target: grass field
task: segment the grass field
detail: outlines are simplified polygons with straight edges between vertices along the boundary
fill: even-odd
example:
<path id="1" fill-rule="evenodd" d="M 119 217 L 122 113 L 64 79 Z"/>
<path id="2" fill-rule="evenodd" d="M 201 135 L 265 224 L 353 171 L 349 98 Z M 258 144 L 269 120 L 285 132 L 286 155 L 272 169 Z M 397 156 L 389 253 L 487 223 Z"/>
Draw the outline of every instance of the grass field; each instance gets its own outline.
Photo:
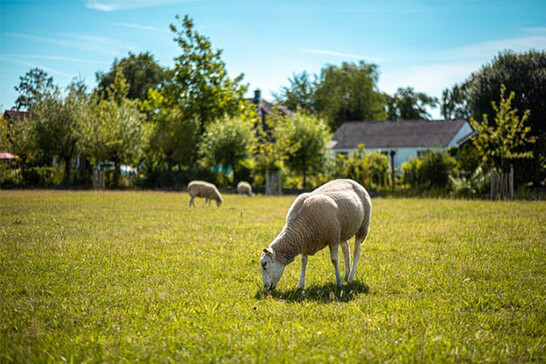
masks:
<path id="1" fill-rule="evenodd" d="M 374 199 L 370 234 L 364 246 L 356 282 L 339 289 L 334 286 L 335 277 L 327 249 L 309 259 L 306 291 L 295 290 L 299 273 L 299 260 L 288 266 L 275 292 L 264 295 L 259 267 L 260 253 L 283 227 L 285 215 L 295 196 L 244 198 L 228 194 L 221 209 L 204 207 L 189 209 L 187 193 L 130 192 L 0 191 L 0 362 L 88 361 L 217 362 L 295 362 L 353 362 L 357 361 L 448 362 L 473 361 L 510 362 L 546 362 L 546 202 L 502 202 L 401 199 Z"/>

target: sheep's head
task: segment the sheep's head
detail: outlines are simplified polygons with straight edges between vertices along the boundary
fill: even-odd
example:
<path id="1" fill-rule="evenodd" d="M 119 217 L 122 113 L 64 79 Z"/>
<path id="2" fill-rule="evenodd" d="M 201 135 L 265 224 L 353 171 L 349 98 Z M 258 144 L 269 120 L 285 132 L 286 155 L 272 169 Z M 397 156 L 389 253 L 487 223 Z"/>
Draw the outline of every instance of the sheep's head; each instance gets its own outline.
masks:
<path id="1" fill-rule="evenodd" d="M 275 251 L 271 248 L 263 248 L 262 255 L 260 261 L 261 267 L 261 271 L 265 290 L 266 289 L 274 289 L 279 281 L 285 269 L 285 265 L 280 262 L 276 259 L 276 255 Z"/>
<path id="2" fill-rule="evenodd" d="M 221 199 L 216 199 L 217 207 L 220 207 L 223 201 L 223 199 L 219 198 Z"/>

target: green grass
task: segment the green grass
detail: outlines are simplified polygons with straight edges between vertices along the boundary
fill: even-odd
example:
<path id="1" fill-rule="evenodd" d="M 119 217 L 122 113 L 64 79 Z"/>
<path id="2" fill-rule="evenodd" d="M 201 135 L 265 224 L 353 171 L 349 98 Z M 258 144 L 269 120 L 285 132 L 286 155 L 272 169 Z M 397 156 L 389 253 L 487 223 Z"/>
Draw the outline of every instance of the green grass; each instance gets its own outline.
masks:
<path id="1" fill-rule="evenodd" d="M 0 362 L 89 361 L 207 362 L 212 361 L 247 362 L 360 362 L 364 361 L 443 362 L 479 361 L 510 362 L 546 362 L 546 202 L 497 202 L 448 200 L 374 199 L 370 234 L 364 245 L 356 282 L 339 289 L 334 286 L 335 277 L 327 249 L 309 259 L 306 291 L 296 290 L 300 260 L 288 266 L 276 292 L 264 296 L 259 268 L 260 251 L 280 232 L 293 196 L 244 198 L 228 194 L 221 209 L 205 207 L 189 208 L 187 193 L 130 192 L 0 191 Z"/>

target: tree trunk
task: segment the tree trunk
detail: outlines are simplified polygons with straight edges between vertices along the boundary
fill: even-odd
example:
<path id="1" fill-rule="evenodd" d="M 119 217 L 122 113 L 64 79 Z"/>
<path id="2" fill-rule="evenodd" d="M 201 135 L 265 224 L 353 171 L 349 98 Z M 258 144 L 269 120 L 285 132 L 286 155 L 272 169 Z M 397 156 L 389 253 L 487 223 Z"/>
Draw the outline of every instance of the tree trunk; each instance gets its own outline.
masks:
<path id="1" fill-rule="evenodd" d="M 65 164 L 65 171 L 64 175 L 63 182 L 64 185 L 68 185 L 70 176 L 70 172 L 71 168 L 70 163 L 70 157 L 66 157 L 64 158 Z"/>

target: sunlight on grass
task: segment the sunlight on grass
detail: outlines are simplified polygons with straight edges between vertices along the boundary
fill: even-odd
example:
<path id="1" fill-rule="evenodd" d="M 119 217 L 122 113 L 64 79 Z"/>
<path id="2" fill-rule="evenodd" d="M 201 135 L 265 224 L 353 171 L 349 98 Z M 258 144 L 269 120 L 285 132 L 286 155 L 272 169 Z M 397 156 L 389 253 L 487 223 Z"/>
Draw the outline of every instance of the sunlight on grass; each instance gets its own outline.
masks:
<path id="1" fill-rule="evenodd" d="M 245 198 L 228 194 L 221 208 L 202 207 L 203 200 L 197 201 L 197 208 L 189 208 L 187 193 L 118 192 L 0 191 L 0 361 L 30 362 L 43 361 L 230 361 L 253 362 L 268 360 L 279 362 L 308 361 L 473 361 L 518 362 L 546 360 L 546 204 L 542 202 L 501 202 L 399 199 L 374 199 L 370 237 L 364 244 L 356 282 L 338 289 L 327 250 L 309 258 L 306 290 L 296 290 L 300 259 L 287 268 L 276 291 L 264 294 L 259 269 L 260 253 L 283 227 L 285 215 L 295 196 Z"/>

